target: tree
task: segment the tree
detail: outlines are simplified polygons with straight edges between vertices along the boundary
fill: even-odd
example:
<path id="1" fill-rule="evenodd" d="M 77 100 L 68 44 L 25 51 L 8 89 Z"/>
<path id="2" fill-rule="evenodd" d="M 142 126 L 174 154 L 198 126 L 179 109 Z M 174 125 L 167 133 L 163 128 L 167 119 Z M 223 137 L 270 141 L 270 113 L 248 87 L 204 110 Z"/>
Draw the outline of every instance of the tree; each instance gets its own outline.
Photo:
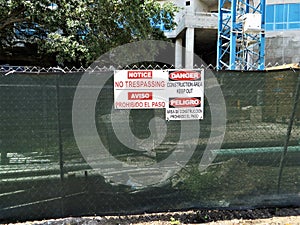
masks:
<path id="1" fill-rule="evenodd" d="M 135 40 L 154 39 L 160 39 L 164 38 L 163 32 L 154 26 L 162 21 L 167 29 L 171 29 L 176 25 L 173 20 L 177 8 L 171 3 L 166 3 L 162 5 L 153 0 L 61 0 L 54 3 L 50 0 L 35 1 L 31 0 L 24 1 L 20 0 L 0 0 L 0 41 L 1 45 L 0 50 L 1 54 L 19 43 L 35 45 L 37 50 L 36 54 L 40 57 L 52 55 L 56 57 L 56 62 L 60 64 L 65 64 L 70 63 L 78 65 L 86 65 L 94 60 L 100 55 L 112 48 Z"/>

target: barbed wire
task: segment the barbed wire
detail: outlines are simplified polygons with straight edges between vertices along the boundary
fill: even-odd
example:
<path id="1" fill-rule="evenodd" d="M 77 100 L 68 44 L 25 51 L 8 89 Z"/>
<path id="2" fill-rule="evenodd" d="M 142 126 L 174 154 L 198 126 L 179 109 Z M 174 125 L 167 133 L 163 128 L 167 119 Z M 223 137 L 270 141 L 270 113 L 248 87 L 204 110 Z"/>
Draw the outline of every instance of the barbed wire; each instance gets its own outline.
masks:
<path id="1" fill-rule="evenodd" d="M 98 72 L 113 71 L 119 69 L 123 69 L 127 70 L 134 69 L 160 70 L 167 69 L 185 69 L 181 67 L 177 68 L 173 65 L 160 65 L 134 65 L 120 66 L 122 65 L 114 66 L 106 66 L 100 67 L 102 66 L 76 67 L 62 67 L 58 66 L 54 67 L 49 67 L 27 66 L 20 66 L 0 65 L 0 74 L 4 73 L 4 75 L 8 75 L 14 73 L 32 73 L 36 74 L 49 73 L 70 73 L 93 72 Z M 291 69 L 298 66 L 299 68 L 299 63 L 289 64 L 273 63 L 269 63 L 265 65 L 265 69 L 267 70 L 274 67 L 274 68 L 279 67 L 287 69 Z M 199 65 L 195 64 L 194 69 L 217 70 L 216 66 L 211 64 L 207 65 Z M 241 64 L 236 64 L 235 66 L 237 69 L 242 71 L 243 65 Z M 220 69 L 222 70 L 226 68 L 225 67 Z M 250 70 L 253 71 L 255 70 Z"/>

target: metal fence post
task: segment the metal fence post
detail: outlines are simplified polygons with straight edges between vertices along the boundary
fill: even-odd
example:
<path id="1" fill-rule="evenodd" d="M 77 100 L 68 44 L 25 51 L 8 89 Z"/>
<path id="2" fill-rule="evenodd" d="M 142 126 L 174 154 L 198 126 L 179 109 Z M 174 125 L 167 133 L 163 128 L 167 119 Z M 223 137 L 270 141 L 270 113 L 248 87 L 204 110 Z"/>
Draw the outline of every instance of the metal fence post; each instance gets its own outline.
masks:
<path id="1" fill-rule="evenodd" d="M 298 77 L 296 86 L 295 90 L 295 94 L 292 111 L 290 117 L 288 125 L 286 137 L 284 143 L 284 147 L 281 155 L 279 167 L 278 181 L 277 184 L 277 194 L 281 193 L 280 192 L 281 183 L 282 177 L 283 168 L 284 166 L 288 148 L 291 132 L 293 125 L 297 108 L 300 92 L 300 73 L 298 73 Z M 293 71 L 296 73 L 294 69 Z"/>
<path id="2" fill-rule="evenodd" d="M 58 139 L 59 161 L 60 174 L 61 186 L 62 190 L 61 191 L 61 209 L 62 217 L 64 214 L 64 191 L 64 170 L 63 151 L 62 136 L 61 117 L 60 98 L 60 84 L 59 80 L 60 78 L 60 74 L 56 75 L 56 100 L 57 118 L 57 123 L 58 121 L 57 127 L 58 131 L 57 133 L 58 137 L 57 141 Z"/>

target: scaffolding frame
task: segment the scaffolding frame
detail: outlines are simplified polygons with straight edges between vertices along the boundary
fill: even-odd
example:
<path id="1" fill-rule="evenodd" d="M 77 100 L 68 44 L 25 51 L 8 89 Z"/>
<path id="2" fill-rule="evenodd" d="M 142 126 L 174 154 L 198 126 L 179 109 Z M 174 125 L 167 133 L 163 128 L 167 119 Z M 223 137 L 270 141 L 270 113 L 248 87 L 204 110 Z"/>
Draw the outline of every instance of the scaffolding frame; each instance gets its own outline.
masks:
<path id="1" fill-rule="evenodd" d="M 218 11 L 218 26 L 217 69 L 220 70 L 224 69 L 231 70 L 264 70 L 265 66 L 265 20 L 266 0 L 240 0 L 219 0 Z M 258 21 L 259 25 L 259 29 L 253 30 L 249 30 L 245 29 L 246 21 L 248 17 L 248 20 L 255 17 L 259 19 Z"/>

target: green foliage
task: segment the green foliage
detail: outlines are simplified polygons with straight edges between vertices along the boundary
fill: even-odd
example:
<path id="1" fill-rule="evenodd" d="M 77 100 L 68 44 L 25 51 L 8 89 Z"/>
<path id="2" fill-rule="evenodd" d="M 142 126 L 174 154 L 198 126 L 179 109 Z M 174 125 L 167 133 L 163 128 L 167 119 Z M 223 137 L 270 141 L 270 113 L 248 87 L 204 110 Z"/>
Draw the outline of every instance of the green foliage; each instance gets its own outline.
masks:
<path id="1" fill-rule="evenodd" d="M 193 199 L 205 204 L 223 207 L 227 207 L 232 205 L 240 204 L 247 200 L 247 204 L 253 205 L 260 204 L 260 196 L 271 196 L 277 194 L 278 170 L 278 166 L 261 165 L 249 164 L 245 161 L 232 157 L 231 159 L 213 164 L 204 171 L 200 172 L 197 165 L 190 167 L 185 173 L 181 172 L 181 182 L 176 183 L 176 188 L 177 188 L 183 191 Z M 285 169 L 285 177 L 281 187 L 281 193 L 299 193 L 299 186 L 295 185 L 299 183 L 299 172 L 299 168 L 292 166 L 287 166 Z M 265 155 L 266 158 L 269 157 Z"/>
<path id="2" fill-rule="evenodd" d="M 179 225 L 180 223 L 180 221 L 175 219 L 174 217 L 171 217 L 170 220 L 171 225 Z"/>
<path id="3" fill-rule="evenodd" d="M 62 64 L 68 62 L 76 62 L 82 65 L 90 63 L 100 55 L 112 48 L 117 46 L 137 40 L 154 39 L 160 39 L 164 38 L 163 33 L 149 24 L 152 17 L 154 23 L 164 22 L 166 28 L 171 29 L 176 25 L 172 20 L 177 9 L 172 3 L 166 3 L 162 5 L 153 0 L 100 0 L 96 1 L 88 0 L 64 0 L 56 1 L 57 6 L 53 7 L 49 6 L 52 1 L 48 0 L 35 1 L 31 0 L 23 1 L 0 0 L 0 34 L 1 50 L 14 45 L 20 41 L 20 33 L 24 43 L 37 43 L 40 55 L 47 54 L 55 55 L 58 63 Z M 28 35 L 24 31 L 23 27 L 34 30 L 34 35 Z M 18 31 L 19 36 L 16 37 L 16 31 Z"/>

